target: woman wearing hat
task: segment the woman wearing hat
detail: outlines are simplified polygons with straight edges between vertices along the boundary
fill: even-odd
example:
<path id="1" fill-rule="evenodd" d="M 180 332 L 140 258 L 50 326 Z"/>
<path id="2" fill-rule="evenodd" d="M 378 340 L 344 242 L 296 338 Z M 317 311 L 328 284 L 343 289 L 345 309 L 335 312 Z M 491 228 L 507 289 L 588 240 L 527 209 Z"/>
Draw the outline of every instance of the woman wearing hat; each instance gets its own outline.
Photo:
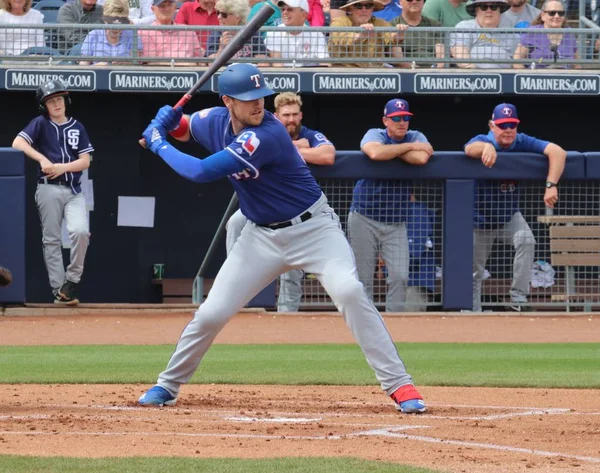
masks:
<path id="1" fill-rule="evenodd" d="M 131 57 L 134 35 L 133 30 L 108 29 L 104 30 L 93 30 L 88 33 L 83 43 L 81 51 L 81 56 L 114 57 Z M 104 7 L 104 14 L 102 18 L 104 24 L 114 25 L 131 23 L 128 17 L 129 13 L 129 5 L 127 0 L 106 0 Z M 96 65 L 107 65 L 109 62 L 105 60 L 100 62 L 81 61 L 80 64 L 85 65 L 93 64 Z M 138 48 L 142 50 L 142 44 L 138 40 Z M 118 62 L 111 61 L 112 64 L 118 64 Z"/>
<path id="2" fill-rule="evenodd" d="M 397 43 L 399 39 L 396 33 L 377 32 L 376 27 L 390 27 L 389 23 L 373 16 L 373 12 L 383 9 L 384 5 L 379 0 L 349 0 L 340 8 L 346 12 L 346 16 L 335 18 L 331 23 L 330 27 L 362 27 L 362 32 L 331 32 L 329 40 L 329 50 L 331 58 L 384 58 L 387 54 L 389 46 Z M 347 67 L 382 67 L 383 60 L 371 62 L 341 63 L 332 65 Z"/>
<path id="3" fill-rule="evenodd" d="M 502 62 L 512 58 L 519 43 L 519 35 L 511 33 L 500 33 L 478 32 L 473 30 L 481 28 L 491 29 L 496 28 L 511 28 L 506 19 L 502 18 L 501 14 L 509 9 L 510 5 L 504 0 L 475 0 L 467 5 L 466 10 L 475 19 L 462 21 L 456 25 L 456 30 L 471 30 L 451 33 L 451 53 L 454 58 L 461 59 L 489 59 L 490 63 L 459 63 L 457 67 L 466 68 L 511 68 L 511 64 Z"/>

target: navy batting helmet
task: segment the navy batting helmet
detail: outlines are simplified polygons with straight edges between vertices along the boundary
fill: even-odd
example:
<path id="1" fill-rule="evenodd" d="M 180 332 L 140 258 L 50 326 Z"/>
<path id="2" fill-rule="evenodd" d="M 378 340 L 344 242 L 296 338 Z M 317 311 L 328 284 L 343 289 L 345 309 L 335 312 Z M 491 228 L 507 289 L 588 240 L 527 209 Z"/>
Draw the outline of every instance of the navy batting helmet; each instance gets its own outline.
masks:
<path id="1" fill-rule="evenodd" d="M 70 106 L 70 99 L 69 94 L 63 82 L 59 80 L 54 79 L 50 80 L 39 86 L 36 93 L 36 99 L 39 109 L 41 113 L 46 113 L 47 111 L 45 104 L 45 101 L 54 96 L 61 95 L 65 96 L 65 104 Z"/>
<path id="2" fill-rule="evenodd" d="M 237 63 L 229 66 L 221 73 L 218 79 L 218 86 L 220 98 L 225 95 L 243 101 L 250 101 L 274 94 L 274 92 L 266 85 L 264 76 L 260 70 L 254 65 L 247 63 Z"/>

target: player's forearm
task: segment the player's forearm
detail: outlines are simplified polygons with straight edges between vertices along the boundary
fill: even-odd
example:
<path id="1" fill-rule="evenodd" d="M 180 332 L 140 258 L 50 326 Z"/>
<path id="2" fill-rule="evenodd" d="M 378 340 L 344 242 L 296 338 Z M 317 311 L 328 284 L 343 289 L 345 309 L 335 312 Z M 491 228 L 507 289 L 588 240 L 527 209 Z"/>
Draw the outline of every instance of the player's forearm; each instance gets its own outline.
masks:
<path id="1" fill-rule="evenodd" d="M 430 154 L 425 151 L 419 150 L 412 150 L 399 156 L 401 160 L 409 164 L 418 166 L 427 164 L 429 160 Z"/>
<path id="2" fill-rule="evenodd" d="M 549 163 L 549 168 L 548 173 L 547 180 L 551 182 L 558 183 L 563 173 L 566 162 L 566 152 L 559 146 L 551 143 L 547 147 L 546 151 Z"/>
<path id="3" fill-rule="evenodd" d="M 23 152 L 27 157 L 31 159 L 40 163 L 45 159 L 47 159 L 45 156 L 33 148 L 23 137 L 17 136 L 12 143 L 12 147 Z"/>
<path id="4" fill-rule="evenodd" d="M 367 143 L 362 149 L 365 154 L 371 159 L 375 161 L 385 161 L 395 159 L 412 150 L 413 148 L 411 143 L 396 144 L 388 145 L 379 144 L 371 145 L 371 143 Z"/>
<path id="5" fill-rule="evenodd" d="M 478 141 L 470 144 L 465 147 L 465 153 L 468 157 L 476 159 L 481 159 L 484 147 L 485 147 L 486 143 Z"/>
<path id="6" fill-rule="evenodd" d="M 335 160 L 335 147 L 331 145 L 322 145 L 316 148 L 299 148 L 298 150 L 306 162 L 310 164 L 321 165 L 332 165 Z"/>
<path id="7" fill-rule="evenodd" d="M 80 155 L 78 159 L 74 161 L 64 164 L 64 168 L 65 172 L 80 172 L 84 170 L 89 168 L 90 164 L 90 157 L 89 153 L 85 153 Z"/>

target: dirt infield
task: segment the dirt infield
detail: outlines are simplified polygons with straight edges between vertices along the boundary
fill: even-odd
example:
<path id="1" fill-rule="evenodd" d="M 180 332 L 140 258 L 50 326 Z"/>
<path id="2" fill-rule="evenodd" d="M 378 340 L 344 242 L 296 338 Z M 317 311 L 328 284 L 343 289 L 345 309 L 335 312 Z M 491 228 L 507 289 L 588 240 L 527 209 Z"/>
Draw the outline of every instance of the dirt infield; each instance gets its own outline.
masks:
<path id="1" fill-rule="evenodd" d="M 185 386 L 176 408 L 142 409 L 134 403 L 147 386 L 133 385 L 62 385 L 58 386 L 0 385 L 0 454 L 55 455 L 86 457 L 125 456 L 129 455 L 211 457 L 348 456 L 425 466 L 452 472 L 600 472 L 600 394 L 599 390 L 455 388 L 422 387 L 430 412 L 419 416 L 399 415 L 377 387 L 271 386 Z M 597 342 L 600 338 L 600 317 L 424 317 L 386 317 L 391 333 L 396 341 L 513 342 Z M 118 316 L 0 317 L 0 345 L 98 343 L 175 343 L 189 315 Z M 350 343 L 354 342 L 339 315 L 284 316 L 269 314 L 237 316 L 219 336 L 217 343 Z"/>

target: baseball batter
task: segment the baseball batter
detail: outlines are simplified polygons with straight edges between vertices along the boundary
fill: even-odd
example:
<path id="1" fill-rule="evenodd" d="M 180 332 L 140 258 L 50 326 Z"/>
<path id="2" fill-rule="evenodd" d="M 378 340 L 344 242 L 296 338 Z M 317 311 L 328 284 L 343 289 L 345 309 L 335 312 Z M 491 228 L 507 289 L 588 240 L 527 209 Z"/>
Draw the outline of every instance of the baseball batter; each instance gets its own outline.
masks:
<path id="1" fill-rule="evenodd" d="M 264 97 L 273 93 L 265 84 L 262 72 L 250 63 L 229 65 L 220 75 L 218 81 L 219 92 L 225 106 L 202 110 L 190 116 L 182 116 L 182 108 L 163 107 L 143 133 L 151 151 L 158 155 L 180 175 L 195 182 L 202 183 L 228 177 L 239 197 L 241 211 L 249 219 L 233 249 L 223 264 L 206 299 L 184 330 L 165 371 L 160 374 L 157 383 L 139 398 L 139 404 L 146 406 L 174 405 L 182 384 L 188 382 L 220 330 L 249 300 L 280 274 L 293 269 L 301 269 L 316 275 L 342 314 L 386 394 L 391 396 L 399 410 L 409 413 L 425 412 L 426 407 L 403 363 L 380 315 L 368 297 L 358 279 L 351 249 L 340 227 L 339 220 L 280 121 L 264 109 Z M 181 141 L 193 139 L 213 154 L 202 160 L 183 154 L 166 141 L 167 131 Z"/>
<path id="2" fill-rule="evenodd" d="M 406 222 L 409 210 L 412 185 L 411 181 L 371 179 L 361 179 L 355 185 L 348 220 L 348 231 L 352 248 L 356 257 L 359 279 L 365 286 L 369 297 L 373 297 L 373 278 L 378 251 L 380 251 L 388 272 L 387 280 L 388 288 L 386 300 L 386 312 L 403 312 L 406 300 L 406 288 L 409 277 L 409 246 Z M 385 104 L 383 115 L 384 128 L 374 128 L 367 131 L 361 142 L 361 149 L 372 161 L 385 161 L 393 159 L 400 159 L 411 165 L 426 165 L 434 150 L 422 132 L 408 129 L 413 114 L 409 111 L 409 103 L 402 99 L 392 99 Z"/>
<path id="3" fill-rule="evenodd" d="M 335 160 L 335 147 L 323 134 L 302 125 L 302 101 L 300 96 L 291 92 L 285 92 L 276 96 L 274 101 L 275 111 L 275 117 L 280 120 L 287 130 L 293 142 L 303 159 L 309 164 L 324 165 L 332 165 Z M 299 310 L 302 297 L 302 288 L 303 270 L 291 270 L 281 275 L 280 280 L 277 304 L 278 312 L 295 312 Z M 226 226 L 226 245 L 227 253 L 230 253 L 248 219 L 238 210 L 229 219 Z"/>
<path id="4" fill-rule="evenodd" d="M 55 80 L 50 80 L 38 88 L 36 97 L 40 115 L 32 120 L 18 135 L 14 140 L 12 146 L 40 164 L 35 200 L 41 220 L 44 257 L 55 304 L 77 305 L 79 301 L 76 296 L 76 290 L 82 276 L 90 236 L 88 216 L 80 182 L 82 172 L 90 167 L 90 154 L 93 148 L 85 128 L 80 122 L 66 115 L 70 99 L 69 94 L 62 82 Z M 62 240 L 61 235 L 63 218 L 71 241 L 70 262 L 65 273 L 62 252 Z"/>
<path id="5" fill-rule="evenodd" d="M 513 264 L 513 277 L 510 293 L 509 309 L 517 311 L 532 310 L 527 304 L 531 279 L 531 271 L 536 243 L 533 233 L 519 210 L 519 190 L 517 181 L 502 181 L 482 180 L 477 182 L 475 200 L 474 228 L 473 311 L 482 311 L 481 293 L 486 261 L 497 238 L 508 244 L 512 244 L 516 251 Z M 543 203 L 552 209 L 558 200 L 558 183 L 564 169 L 567 153 L 558 145 L 517 132 L 519 121 L 516 108 L 513 104 L 502 103 L 496 106 L 488 123 L 489 129 L 488 134 L 477 135 L 464 146 L 466 155 L 475 159 L 480 159 L 484 165 L 491 168 L 496 163 L 498 151 L 513 152 L 528 152 L 544 154 L 548 157 L 549 166 Z"/>

